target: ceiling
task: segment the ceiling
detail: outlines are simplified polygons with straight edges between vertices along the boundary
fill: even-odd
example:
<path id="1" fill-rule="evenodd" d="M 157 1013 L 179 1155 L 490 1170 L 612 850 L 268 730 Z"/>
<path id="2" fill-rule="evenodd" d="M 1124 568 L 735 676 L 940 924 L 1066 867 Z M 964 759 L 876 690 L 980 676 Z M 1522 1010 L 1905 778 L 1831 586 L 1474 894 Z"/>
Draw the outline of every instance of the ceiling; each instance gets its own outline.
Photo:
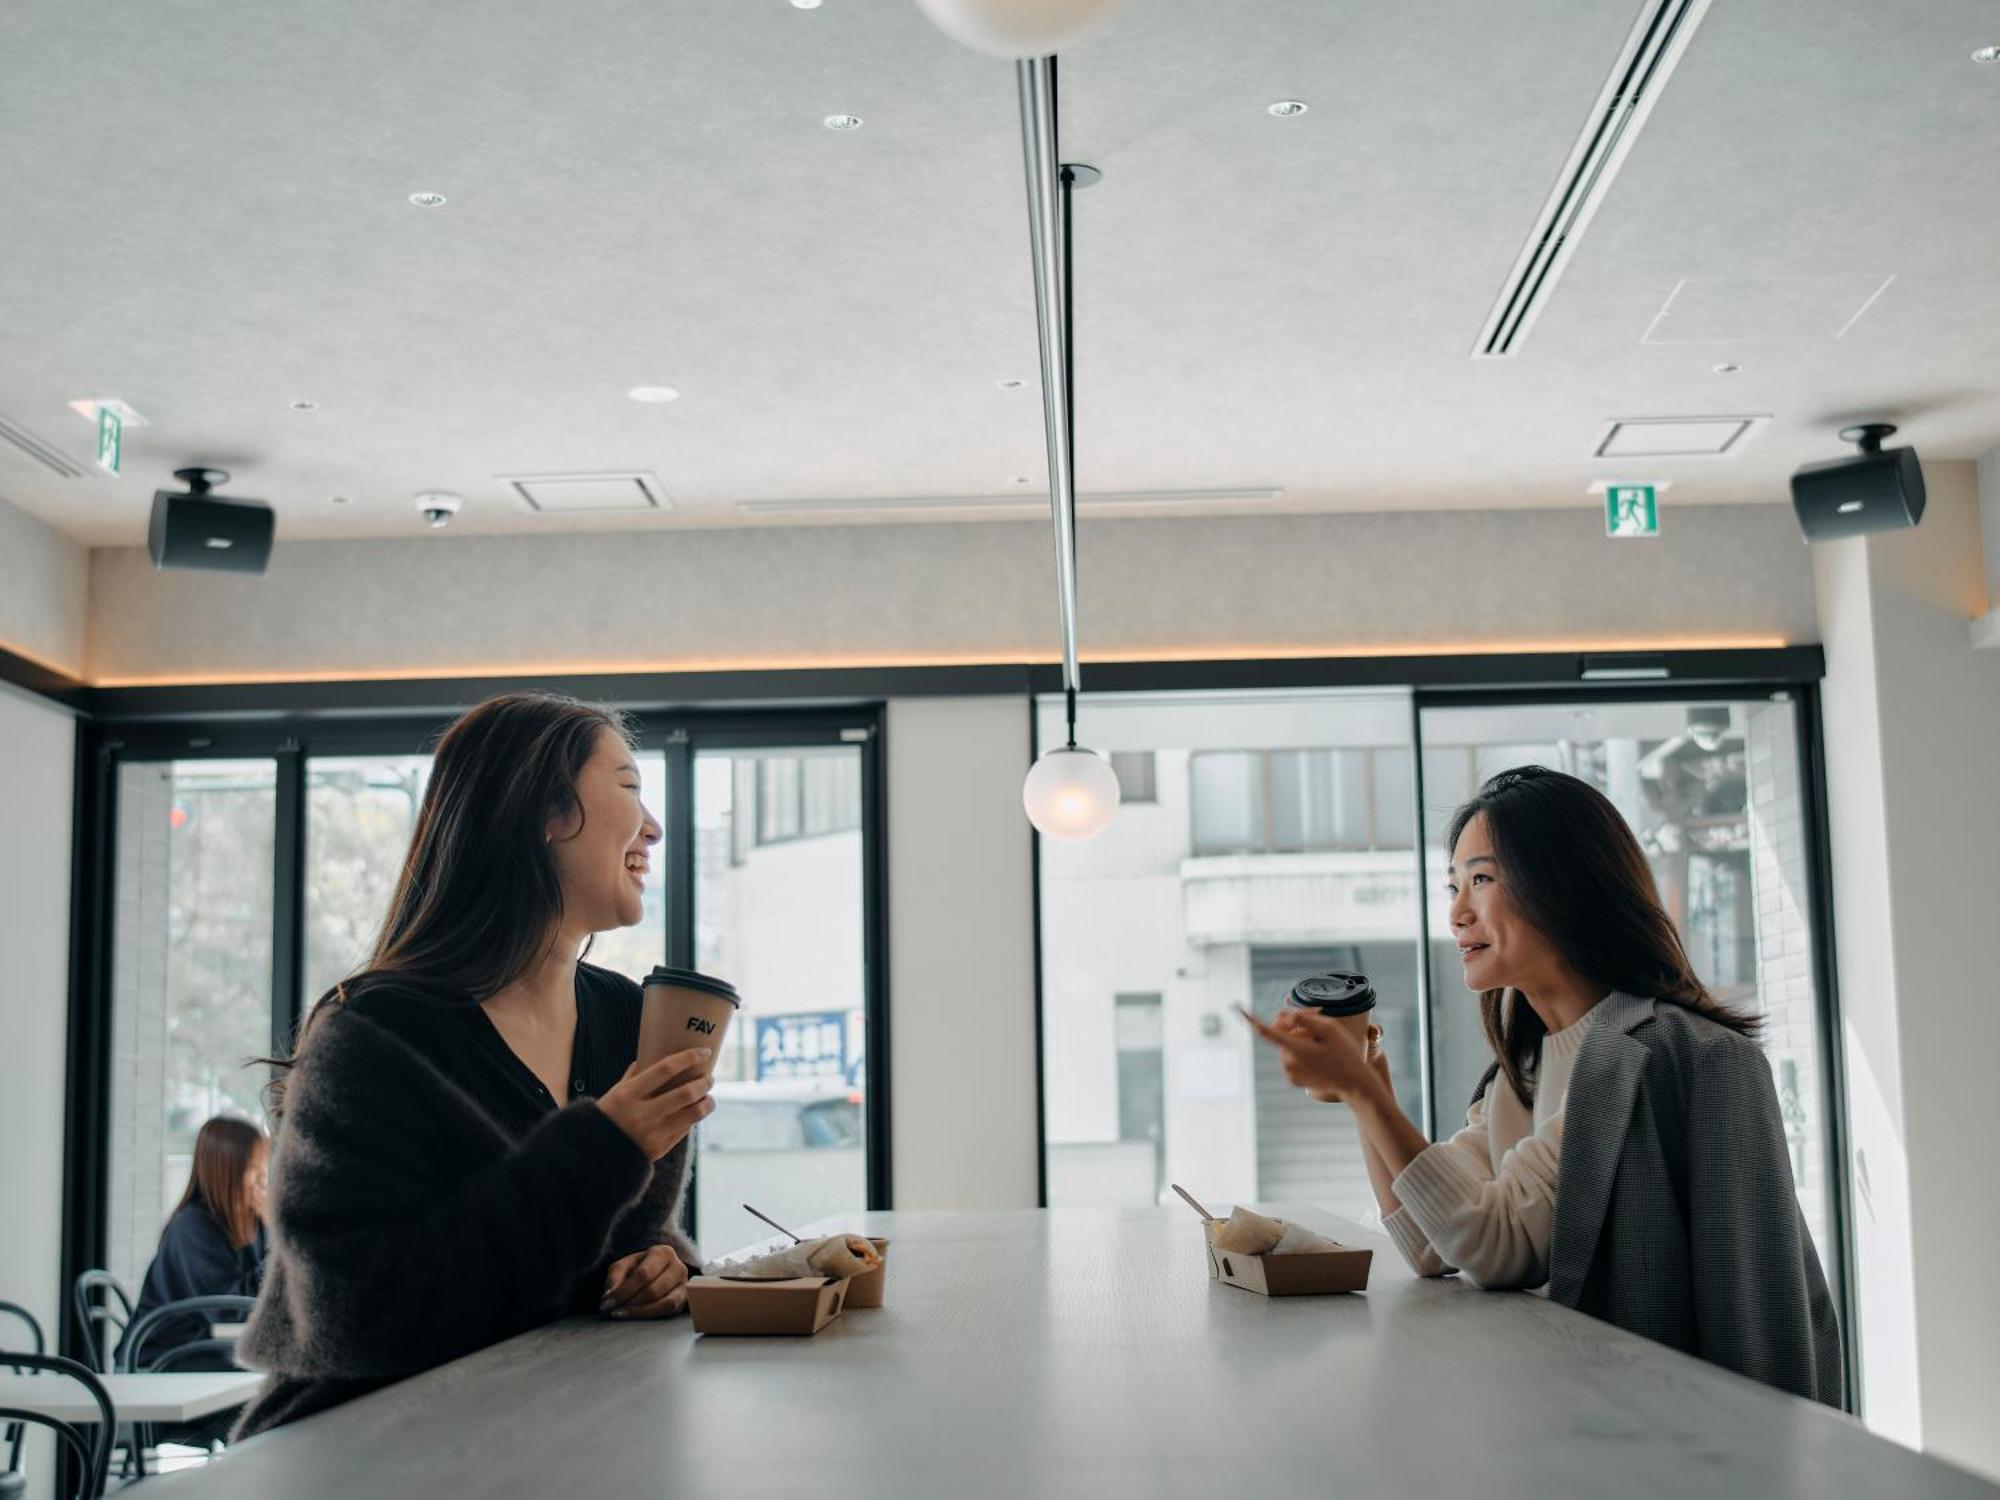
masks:
<path id="1" fill-rule="evenodd" d="M 75 460 L 85 477 L 64 479 L 0 443 L 0 495 L 93 546 L 140 540 L 153 488 L 195 462 L 233 471 L 224 492 L 272 500 L 283 538 L 418 534 L 417 491 L 463 495 L 454 534 L 924 519 L 926 512 L 743 511 L 742 502 L 1033 496 L 1047 485 L 1013 69 L 950 43 L 908 1 L 574 0 L 555 6 L 361 0 L 312 8 L 222 0 L 20 0 L 0 62 L 0 416 Z M 1174 506 L 1178 512 L 1592 506 L 1592 480 L 1665 480 L 1665 504 L 1775 502 L 1796 464 L 1839 453 L 1835 427 L 1886 415 L 1927 458 L 1971 458 L 2000 441 L 2000 198 L 1985 188 L 2000 123 L 2000 69 L 1969 58 L 2000 35 L 1991 0 L 1935 0 L 1886 12 L 1868 0 L 1715 0 L 1519 354 L 1474 360 L 1471 348 L 1632 27 L 1637 1 L 1130 0 L 1110 25 L 1062 61 L 1063 153 L 1106 174 L 1076 205 L 1078 472 L 1084 492 L 1255 492 Z M 1655 416 L 1767 417 L 1722 457 L 1595 458 L 1612 420 Z M 669 511 L 537 514 L 501 476 L 606 472 L 654 475 Z M 121 398 L 151 422 L 127 431 L 123 477 L 99 474 L 76 398 Z M 670 405 L 627 400 L 637 384 L 678 388 Z M 1312 105 L 1294 120 L 1265 111 L 1284 97 Z M 841 135 L 820 122 L 844 111 L 867 123 Z"/>

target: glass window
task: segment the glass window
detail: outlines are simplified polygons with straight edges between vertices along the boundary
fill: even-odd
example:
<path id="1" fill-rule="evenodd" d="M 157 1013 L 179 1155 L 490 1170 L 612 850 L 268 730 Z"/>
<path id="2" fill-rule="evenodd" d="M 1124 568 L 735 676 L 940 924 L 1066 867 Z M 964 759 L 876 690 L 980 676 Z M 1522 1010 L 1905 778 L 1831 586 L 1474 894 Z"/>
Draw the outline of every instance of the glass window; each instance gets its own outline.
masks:
<path id="1" fill-rule="evenodd" d="M 1254 752 L 1230 751 L 1193 754 L 1189 766 L 1189 801 L 1192 823 L 1192 852 L 1203 854 L 1229 854 L 1263 849 L 1267 843 L 1266 783 L 1262 756 Z"/>
<path id="2" fill-rule="evenodd" d="M 696 1224 L 705 1256 L 720 1256 L 769 1234 L 740 1207 L 750 1202 L 782 1222 L 797 1223 L 866 1207 L 864 898 L 860 750 L 845 745 L 772 751 L 701 751 L 695 756 L 696 960 L 699 969 L 732 980 L 744 999 L 717 1068 L 717 1110 L 700 1128 L 695 1180 Z"/>
<path id="3" fill-rule="evenodd" d="M 1152 756 L 1160 806 L 1188 805 L 1186 820 L 1121 816 L 1096 840 L 1040 843 L 1047 1186 L 1050 1204 L 1154 1204 L 1172 1181 L 1221 1204 L 1289 1199 L 1362 1214 L 1372 1201 L 1350 1111 L 1317 1103 L 1285 1084 L 1277 1057 L 1232 1013 L 1239 1004 L 1270 1016 L 1298 977 L 1332 967 L 1362 968 L 1375 980 L 1392 1072 L 1413 1116 L 1423 1119 L 1418 1013 L 1419 868 L 1412 845 L 1414 802 L 1406 770 L 1391 844 L 1373 827 L 1377 762 L 1411 761 L 1411 709 L 1402 694 L 1178 694 L 1090 700 L 1081 729 L 1095 748 Z M 1061 699 L 1039 704 L 1041 742 L 1063 733 Z"/>
<path id="4" fill-rule="evenodd" d="M 165 1222 L 187 1182 L 195 1132 L 212 1115 L 231 1115 L 261 1121 L 265 1070 L 253 1064 L 273 1046 L 271 988 L 276 780 L 273 760 L 128 762 L 120 766 L 110 1092 L 107 1266 L 136 1294 Z"/>
<path id="5" fill-rule="evenodd" d="M 1693 966 L 1719 1000 L 1764 1018 L 1764 1035 L 1790 1143 L 1799 1201 L 1830 1277 L 1837 1276 L 1839 1245 L 1830 1230 L 1827 1077 L 1819 1044 L 1819 998 L 1814 984 L 1804 802 L 1793 703 L 1759 699 L 1725 703 L 1655 703 L 1426 709 L 1423 718 L 1430 873 L 1434 892 L 1443 886 L 1447 822 L 1455 799 L 1471 792 L 1432 772 L 1469 754 L 1480 778 L 1517 765 L 1538 763 L 1579 776 L 1601 789 L 1629 822 L 1647 855 L 1663 903 L 1676 922 Z M 1436 1041 L 1440 1127 L 1451 1122 L 1491 1057 L 1474 1016 L 1475 1000 L 1462 986 L 1441 900 L 1432 901 L 1432 934 L 1440 942 L 1433 970 L 1432 1034 Z"/>
<path id="6" fill-rule="evenodd" d="M 1157 801 L 1155 778 L 1156 771 L 1154 758 L 1150 752 L 1113 752 L 1109 760 L 1119 783 L 1121 805 L 1153 804 Z"/>
<path id="7" fill-rule="evenodd" d="M 355 972 L 370 956 L 378 939 L 413 832 L 431 767 L 429 755 L 312 757 L 307 762 L 307 801 L 305 977 L 301 1007 L 308 1007 L 338 981 Z"/>

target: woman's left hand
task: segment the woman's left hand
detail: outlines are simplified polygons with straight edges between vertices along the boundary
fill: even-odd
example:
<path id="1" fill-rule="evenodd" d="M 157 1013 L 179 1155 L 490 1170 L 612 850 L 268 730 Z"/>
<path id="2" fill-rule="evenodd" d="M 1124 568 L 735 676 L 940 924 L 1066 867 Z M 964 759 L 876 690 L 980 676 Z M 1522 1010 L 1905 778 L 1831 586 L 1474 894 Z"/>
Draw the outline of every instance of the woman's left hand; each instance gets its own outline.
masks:
<path id="1" fill-rule="evenodd" d="M 665 1245 L 658 1245 L 614 1261 L 608 1269 L 605 1294 L 598 1311 L 619 1319 L 649 1319 L 675 1316 L 686 1310 L 688 1269 L 673 1249 Z"/>
<path id="2" fill-rule="evenodd" d="M 1343 1022 L 1295 1007 L 1281 1012 L 1274 1024 L 1266 1024 L 1246 1011 L 1241 1012 L 1261 1037 L 1281 1049 L 1283 1069 L 1288 1082 L 1325 1102 L 1347 1101 L 1379 1084 L 1379 1070 L 1370 1064 L 1365 1049 Z"/>

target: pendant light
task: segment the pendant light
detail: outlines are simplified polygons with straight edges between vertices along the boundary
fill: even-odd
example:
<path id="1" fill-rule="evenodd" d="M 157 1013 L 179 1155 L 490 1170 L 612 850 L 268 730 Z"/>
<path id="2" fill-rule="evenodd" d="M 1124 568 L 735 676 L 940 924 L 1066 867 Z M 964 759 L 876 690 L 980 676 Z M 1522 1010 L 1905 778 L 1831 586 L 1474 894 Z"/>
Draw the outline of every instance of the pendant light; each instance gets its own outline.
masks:
<path id="1" fill-rule="evenodd" d="M 1059 164 L 1057 132 L 1057 63 L 1052 55 L 1016 63 L 1022 125 L 1056 557 L 1067 736 L 1065 744 L 1044 754 L 1029 771 L 1023 790 L 1024 809 L 1038 832 L 1068 841 L 1092 838 L 1108 826 L 1120 803 L 1116 774 L 1104 756 L 1076 744 L 1075 725 L 1080 676 L 1077 641 L 1075 517 L 1071 195 L 1078 183 L 1098 180 L 1095 169 Z"/>
<path id="2" fill-rule="evenodd" d="M 1052 55 L 1075 45 L 1116 7 L 1118 0 L 918 0 L 919 6 L 938 28 L 960 43 L 988 55 L 1013 60 L 1038 58 Z"/>

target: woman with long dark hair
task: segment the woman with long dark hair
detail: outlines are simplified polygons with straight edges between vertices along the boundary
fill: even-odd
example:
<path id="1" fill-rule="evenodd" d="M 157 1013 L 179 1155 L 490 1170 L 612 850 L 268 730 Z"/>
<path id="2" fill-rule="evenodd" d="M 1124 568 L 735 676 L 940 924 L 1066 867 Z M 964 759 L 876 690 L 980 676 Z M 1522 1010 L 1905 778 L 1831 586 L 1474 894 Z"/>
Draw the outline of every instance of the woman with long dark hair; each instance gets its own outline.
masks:
<path id="1" fill-rule="evenodd" d="M 614 714 L 565 699 L 528 694 L 494 699 L 467 713 L 442 737 L 386 922 L 368 964 L 315 1003 L 274 1092 L 270 1269 L 239 1353 L 271 1378 L 245 1412 L 238 1437 L 290 1421 L 571 1313 L 666 1317 L 685 1309 L 687 1268 L 699 1258 L 678 1230 L 690 1131 L 711 1109 L 706 1050 L 680 1052 L 637 1069 L 639 986 L 580 960 L 592 934 L 639 921 L 649 853 L 662 831 L 644 805 L 630 740 Z"/>
<path id="2" fill-rule="evenodd" d="M 1259 1032 L 1283 1049 L 1287 1079 L 1318 1097 L 1351 1105 L 1386 1228 L 1419 1275 L 1458 1271 L 1485 1288 L 1544 1288 L 1552 1299 L 1771 1384 L 1836 1406 L 1842 1402 L 1843 1362 L 1834 1306 L 1796 1200 L 1777 1095 L 1751 1019 L 1718 1003 L 1694 973 L 1636 839 L 1611 802 L 1581 779 L 1528 766 L 1492 777 L 1450 823 L 1450 923 L 1495 1056 L 1457 1135 L 1433 1145 L 1399 1108 L 1375 1031 L 1364 1047 L 1336 1022 L 1293 1009 Z"/>
<path id="3" fill-rule="evenodd" d="M 256 1297 L 261 1285 L 265 1247 L 267 1141 L 258 1125 L 239 1119 L 218 1116 L 205 1122 L 196 1134 L 188 1184 L 163 1230 L 157 1251 L 146 1274 L 131 1323 L 168 1303 L 196 1297 L 228 1295 Z M 196 1312 L 164 1318 L 145 1334 L 144 1346 L 129 1351 L 137 1369 L 175 1348 L 212 1337 L 212 1320 Z M 235 1367 L 220 1356 L 175 1365 L 183 1369 L 229 1369 Z"/>

